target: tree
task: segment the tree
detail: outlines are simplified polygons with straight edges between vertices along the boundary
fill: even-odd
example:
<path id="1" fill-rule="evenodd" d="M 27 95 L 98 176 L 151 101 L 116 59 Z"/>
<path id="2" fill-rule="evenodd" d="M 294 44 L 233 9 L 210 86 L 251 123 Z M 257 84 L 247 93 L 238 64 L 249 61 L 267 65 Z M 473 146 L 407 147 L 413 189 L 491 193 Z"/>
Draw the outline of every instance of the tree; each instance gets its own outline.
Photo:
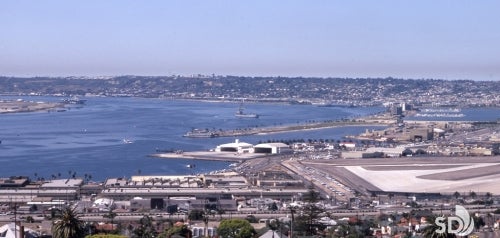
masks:
<path id="1" fill-rule="evenodd" d="M 28 223 L 32 223 L 35 222 L 34 218 L 31 216 L 27 216 L 26 219 L 27 224 Z"/>
<path id="2" fill-rule="evenodd" d="M 474 191 L 470 191 L 469 194 L 469 196 L 473 199 L 474 199 L 478 196 L 477 195 Z"/>
<path id="3" fill-rule="evenodd" d="M 474 224 L 474 229 L 475 227 L 476 231 L 478 230 L 485 225 L 486 225 L 486 224 L 482 217 L 478 216 L 472 216 Z"/>
<path id="4" fill-rule="evenodd" d="M 415 151 L 415 155 L 424 155 L 428 153 L 424 150 L 420 148 Z"/>
<path id="5" fill-rule="evenodd" d="M 486 192 L 485 196 L 486 200 L 490 200 L 493 195 L 491 192 Z"/>
<path id="6" fill-rule="evenodd" d="M 152 238 L 156 236 L 158 234 L 157 233 L 153 227 L 152 220 L 152 218 L 148 216 L 144 216 L 144 217 L 140 219 L 139 224 L 140 222 L 140 226 L 133 231 L 133 233 L 132 238 Z"/>
<path id="7" fill-rule="evenodd" d="M 316 191 L 315 191 L 313 186 L 310 186 L 308 192 L 304 195 L 303 200 L 310 203 L 315 203 L 320 200 L 320 193 Z"/>
<path id="8" fill-rule="evenodd" d="M 402 156 L 412 156 L 413 155 L 413 151 L 410 149 L 409 148 L 405 149 L 402 153 Z"/>
<path id="9" fill-rule="evenodd" d="M 390 193 L 389 192 L 388 197 L 390 200 L 392 204 L 392 200 L 394 197 L 394 193 Z"/>
<path id="10" fill-rule="evenodd" d="M 204 211 L 198 209 L 194 209 L 190 211 L 188 215 L 188 219 L 191 220 L 202 220 L 204 215 L 205 215 Z"/>
<path id="11" fill-rule="evenodd" d="M 108 213 L 103 215 L 104 218 L 106 218 L 110 219 L 110 223 L 113 224 L 114 220 L 114 218 L 118 215 L 110 209 Z"/>
<path id="12" fill-rule="evenodd" d="M 217 231 L 221 238 L 250 238 L 252 237 L 257 233 L 247 220 L 241 219 L 231 219 L 229 220 L 224 220 L 221 222 Z"/>
<path id="13" fill-rule="evenodd" d="M 161 233 L 158 237 L 161 238 L 168 238 L 173 236 L 173 235 L 185 237 L 192 237 L 191 230 L 186 226 L 188 225 L 181 223 L 183 224 L 178 224 L 173 226 Z"/>
<path id="14" fill-rule="evenodd" d="M 84 238 L 128 238 L 125 236 L 113 234 L 98 234 L 94 235 L 87 236 Z"/>
<path id="15" fill-rule="evenodd" d="M 272 204 L 268 206 L 268 209 L 272 211 L 277 211 L 278 210 L 278 206 L 277 206 L 276 202 L 273 202 Z"/>
<path id="16" fill-rule="evenodd" d="M 245 219 L 246 220 L 250 223 L 256 223 L 258 222 L 257 218 L 253 215 L 247 215 Z"/>
<path id="17" fill-rule="evenodd" d="M 319 193 L 315 191 L 313 187 L 310 187 L 308 193 L 304 195 L 303 200 L 307 202 L 301 209 L 300 216 L 298 216 L 296 220 L 295 218 L 297 230 L 301 230 L 305 231 L 309 235 L 313 235 L 315 229 L 314 227 L 322 226 L 315 222 L 319 217 L 319 214 L 323 213 L 324 209 L 316 204 L 320 199 Z"/>
<path id="18" fill-rule="evenodd" d="M 280 228 L 280 222 L 278 220 L 274 219 L 273 219 L 269 221 L 267 225 L 270 230 L 272 230 L 273 234 L 272 233 L 272 238 L 276 237 L 274 235 L 277 229 Z"/>
<path id="19" fill-rule="evenodd" d="M 60 219 L 56 220 L 53 224 L 52 228 L 53 238 L 83 238 L 85 235 L 84 226 L 83 222 L 78 219 L 74 210 L 68 207 L 62 210 L 62 214 Z"/>

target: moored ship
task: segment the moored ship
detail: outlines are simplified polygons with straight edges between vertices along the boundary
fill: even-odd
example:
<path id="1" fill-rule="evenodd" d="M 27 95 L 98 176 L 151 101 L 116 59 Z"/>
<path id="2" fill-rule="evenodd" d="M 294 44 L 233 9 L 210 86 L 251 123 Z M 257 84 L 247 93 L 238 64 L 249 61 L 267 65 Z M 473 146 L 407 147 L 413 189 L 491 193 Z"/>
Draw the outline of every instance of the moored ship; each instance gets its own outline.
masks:
<path id="1" fill-rule="evenodd" d="M 84 103 L 88 100 L 77 98 L 79 97 L 71 97 L 73 98 L 65 99 L 64 98 L 63 103 L 70 104 L 86 104 Z"/>
<path id="2" fill-rule="evenodd" d="M 243 108 L 241 104 L 238 110 L 235 114 L 236 117 L 241 118 L 259 118 L 259 115 L 258 114 L 250 113 L 248 114 L 243 112 Z"/>
<path id="3" fill-rule="evenodd" d="M 218 137 L 219 135 L 219 134 L 213 131 L 211 131 L 207 129 L 192 129 L 194 130 L 190 131 L 183 135 L 184 137 L 197 138 L 211 138 Z"/>

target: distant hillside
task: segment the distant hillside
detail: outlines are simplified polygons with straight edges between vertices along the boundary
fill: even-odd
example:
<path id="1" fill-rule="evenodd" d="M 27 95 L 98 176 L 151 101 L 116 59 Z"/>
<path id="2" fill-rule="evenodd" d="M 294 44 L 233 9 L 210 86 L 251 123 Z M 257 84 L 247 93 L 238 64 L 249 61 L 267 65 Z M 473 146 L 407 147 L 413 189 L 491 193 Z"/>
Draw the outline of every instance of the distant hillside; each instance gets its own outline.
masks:
<path id="1" fill-rule="evenodd" d="M 0 77 L 0 94 L 7 95 L 32 94 L 41 95 L 60 95 L 64 96 L 75 95 L 127 96 L 217 100 L 240 100 L 244 98 L 249 101 L 255 100 L 264 101 L 283 101 L 295 103 L 325 103 L 353 105 L 375 105 L 388 102 L 406 102 L 416 104 L 438 103 L 443 104 L 455 104 L 471 106 L 500 106 L 500 81 L 473 81 L 459 80 L 455 81 L 427 79 L 423 80 L 384 78 L 330 78 L 250 77 L 228 76 L 198 76 L 194 77 L 174 76 L 160 76 L 154 77 L 140 76 L 94 77 L 35 77 L 31 78 L 11 77 Z"/>

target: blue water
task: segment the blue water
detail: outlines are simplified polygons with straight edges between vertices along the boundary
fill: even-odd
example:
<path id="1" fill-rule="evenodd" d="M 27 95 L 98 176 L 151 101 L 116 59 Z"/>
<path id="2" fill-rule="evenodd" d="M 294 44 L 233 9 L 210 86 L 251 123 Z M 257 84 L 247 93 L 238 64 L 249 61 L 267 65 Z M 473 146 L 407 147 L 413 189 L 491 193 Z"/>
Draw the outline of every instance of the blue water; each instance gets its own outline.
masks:
<path id="1" fill-rule="evenodd" d="M 139 98 L 107 98 L 91 97 L 83 107 L 73 107 L 64 112 L 45 112 L 6 114 L 0 114 L 0 177 L 15 175 L 34 176 L 49 178 L 58 174 L 68 177 L 70 171 L 81 177 L 85 174 L 91 174 L 94 180 L 101 181 L 109 177 L 129 177 L 140 173 L 144 175 L 164 175 L 187 174 L 192 173 L 186 165 L 192 163 L 196 164 L 195 173 L 199 173 L 228 168 L 229 162 L 197 161 L 188 161 L 180 159 L 160 159 L 147 156 L 159 149 L 181 149 L 186 151 L 209 150 L 219 144 L 231 142 L 236 138 L 186 138 L 181 136 L 193 128 L 229 129 L 259 126 L 259 127 L 302 123 L 313 120 L 318 121 L 355 117 L 380 111 L 384 108 L 352 108 L 318 107 L 307 105 L 263 104 L 245 104 L 245 111 L 249 113 L 257 113 L 262 116 L 258 119 L 238 119 L 233 116 L 239 105 L 235 103 L 221 103 Z M 243 137 L 238 138 L 242 141 L 255 144 L 260 141 L 287 139 L 341 139 L 346 135 L 358 134 L 366 129 L 362 127 L 347 127 Z M 62 99 L 55 97 L 23 97 L 27 100 L 58 101 Z M 130 144 L 124 143 L 123 139 L 132 140 Z"/>

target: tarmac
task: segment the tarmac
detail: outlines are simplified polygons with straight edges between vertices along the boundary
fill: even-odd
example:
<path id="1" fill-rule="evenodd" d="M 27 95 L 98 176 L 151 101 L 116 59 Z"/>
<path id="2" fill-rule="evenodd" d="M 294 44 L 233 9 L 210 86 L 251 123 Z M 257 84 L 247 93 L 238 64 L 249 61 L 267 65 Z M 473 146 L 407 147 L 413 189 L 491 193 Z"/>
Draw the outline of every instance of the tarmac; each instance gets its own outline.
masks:
<path id="1" fill-rule="evenodd" d="M 339 177 L 339 180 L 343 180 L 354 188 L 359 187 L 363 187 L 370 191 L 400 192 L 409 193 L 432 193 L 451 194 L 457 191 L 461 193 L 467 193 L 471 191 L 481 194 L 488 192 L 495 194 L 500 194 L 500 186 L 498 186 L 500 179 L 500 156 L 492 156 L 490 157 L 451 157 L 376 159 L 344 159 L 320 161 L 301 161 L 304 165 L 316 168 Z"/>

